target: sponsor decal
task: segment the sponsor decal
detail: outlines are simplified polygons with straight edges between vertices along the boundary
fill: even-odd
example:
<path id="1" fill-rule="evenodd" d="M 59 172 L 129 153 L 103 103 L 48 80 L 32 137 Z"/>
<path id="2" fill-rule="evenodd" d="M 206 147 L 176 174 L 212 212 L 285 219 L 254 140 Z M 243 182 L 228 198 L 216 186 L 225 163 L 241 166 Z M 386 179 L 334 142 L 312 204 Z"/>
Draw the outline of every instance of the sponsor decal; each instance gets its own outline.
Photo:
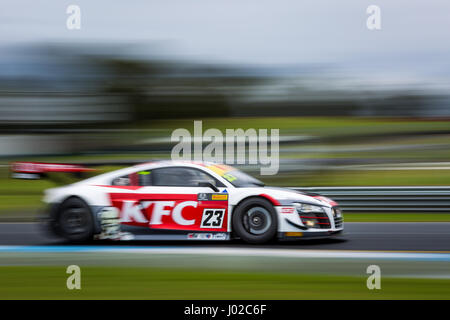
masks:
<path id="1" fill-rule="evenodd" d="M 282 207 L 281 209 L 281 213 L 284 214 L 291 214 L 295 213 L 295 208 L 291 207 Z"/>
<path id="2" fill-rule="evenodd" d="M 226 240 L 227 238 L 227 234 L 225 233 L 189 233 L 187 236 L 188 239 L 195 240 Z"/>
<path id="3" fill-rule="evenodd" d="M 125 200 L 123 203 L 121 219 L 121 222 L 132 222 L 149 223 L 149 225 L 159 225 L 163 224 L 162 219 L 163 216 L 170 216 L 177 225 L 192 225 L 195 223 L 195 219 L 185 219 L 182 214 L 183 208 L 190 207 L 197 208 L 198 202 L 194 201 L 185 201 L 175 204 L 175 201 L 144 201 L 136 203 L 134 200 Z M 142 212 L 150 207 L 152 205 L 151 217 L 149 222 Z"/>
<path id="4" fill-rule="evenodd" d="M 211 197 L 212 200 L 228 200 L 228 195 L 224 194 L 213 194 Z"/>
<path id="5" fill-rule="evenodd" d="M 302 237 L 303 235 L 303 233 L 301 232 L 287 232 L 286 231 L 285 236 L 292 237 Z"/>
<path id="6" fill-rule="evenodd" d="M 223 223 L 223 219 L 225 214 L 225 209 L 204 209 L 202 217 L 201 225 L 201 228 L 221 228 Z"/>
<path id="7" fill-rule="evenodd" d="M 214 234 L 213 239 L 220 240 L 226 240 L 227 238 L 227 234 L 223 233 L 216 233 L 218 234 Z"/>
<path id="8" fill-rule="evenodd" d="M 227 201 L 228 199 L 228 194 L 220 193 L 199 193 L 197 197 L 197 200 L 200 201 Z"/>
<path id="9" fill-rule="evenodd" d="M 213 234 L 211 233 L 189 233 L 188 235 L 188 239 L 201 240 L 209 240 L 213 238 Z"/>
<path id="10" fill-rule="evenodd" d="M 205 193 L 202 193 L 198 194 L 198 200 L 201 201 L 207 201 L 208 199 L 208 195 Z"/>
<path id="11" fill-rule="evenodd" d="M 227 231 L 227 224 L 223 222 L 227 220 L 227 201 L 197 201 L 198 195 L 194 194 L 185 195 L 173 194 L 149 194 L 127 193 L 111 193 L 110 195 L 113 206 L 118 209 L 120 216 L 120 223 L 129 225 L 146 226 L 152 229 L 165 229 L 198 231 L 211 229 L 211 231 Z"/>

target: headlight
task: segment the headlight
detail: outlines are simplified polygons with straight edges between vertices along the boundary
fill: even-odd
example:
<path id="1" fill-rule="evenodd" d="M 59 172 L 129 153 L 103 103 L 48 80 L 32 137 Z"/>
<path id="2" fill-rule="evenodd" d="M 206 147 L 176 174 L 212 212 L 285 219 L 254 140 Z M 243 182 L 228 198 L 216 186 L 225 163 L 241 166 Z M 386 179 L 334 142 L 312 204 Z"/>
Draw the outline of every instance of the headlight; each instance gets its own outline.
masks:
<path id="1" fill-rule="evenodd" d="M 336 207 L 334 207 L 332 211 L 333 213 L 333 217 L 336 218 L 341 218 L 343 217 L 342 210 L 340 208 Z"/>
<path id="2" fill-rule="evenodd" d="M 305 225 L 312 228 L 312 227 L 316 227 L 316 222 L 313 220 L 306 220 L 305 223 Z"/>
<path id="3" fill-rule="evenodd" d="M 304 203 L 294 203 L 294 205 L 296 208 L 298 212 L 307 213 L 318 212 L 325 213 L 324 208 L 320 206 L 313 205 Z"/>

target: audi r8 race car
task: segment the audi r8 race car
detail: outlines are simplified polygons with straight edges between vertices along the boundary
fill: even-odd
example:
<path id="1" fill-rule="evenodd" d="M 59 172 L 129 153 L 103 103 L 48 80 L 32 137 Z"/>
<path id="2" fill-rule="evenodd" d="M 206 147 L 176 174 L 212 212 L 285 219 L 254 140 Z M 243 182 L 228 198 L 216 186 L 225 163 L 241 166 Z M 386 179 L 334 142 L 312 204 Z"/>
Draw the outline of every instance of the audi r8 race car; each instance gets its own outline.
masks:
<path id="1" fill-rule="evenodd" d="M 276 238 L 281 239 L 302 239 L 308 237 L 327 237 L 339 234 L 343 229 L 343 220 L 342 213 L 337 203 L 325 197 L 287 189 L 264 186 L 262 182 L 241 171 L 226 165 L 200 162 L 170 161 L 163 161 L 142 164 L 92 177 L 70 185 L 46 190 L 44 200 L 48 205 L 48 214 L 46 221 L 52 232 L 74 242 L 87 241 L 91 239 L 138 240 L 226 240 L 239 238 L 249 243 L 264 243 Z"/>

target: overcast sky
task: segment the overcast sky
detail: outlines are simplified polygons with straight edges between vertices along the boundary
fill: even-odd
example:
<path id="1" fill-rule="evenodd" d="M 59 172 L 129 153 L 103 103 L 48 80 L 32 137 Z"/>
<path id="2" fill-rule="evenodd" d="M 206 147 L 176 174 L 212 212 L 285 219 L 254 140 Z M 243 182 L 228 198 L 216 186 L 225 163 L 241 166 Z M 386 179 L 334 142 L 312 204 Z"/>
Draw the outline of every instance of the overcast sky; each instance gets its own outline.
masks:
<path id="1" fill-rule="evenodd" d="M 124 1 L 98 0 L 48 1 L 2 0 L 0 4 L 0 42 L 2 46 L 20 43 L 71 42 L 137 43 L 145 47 L 156 41 L 167 52 L 184 58 L 239 63 L 275 64 L 332 63 L 354 67 L 365 66 L 404 67 L 436 72 L 449 71 L 450 36 L 450 1 L 446 0 L 316 0 L 312 1 L 290 0 L 132 0 Z M 69 31 L 66 27 L 66 7 L 72 3 L 81 7 L 81 30 Z M 367 8 L 371 3 L 381 7 L 381 31 L 371 31 L 366 28 Z"/>

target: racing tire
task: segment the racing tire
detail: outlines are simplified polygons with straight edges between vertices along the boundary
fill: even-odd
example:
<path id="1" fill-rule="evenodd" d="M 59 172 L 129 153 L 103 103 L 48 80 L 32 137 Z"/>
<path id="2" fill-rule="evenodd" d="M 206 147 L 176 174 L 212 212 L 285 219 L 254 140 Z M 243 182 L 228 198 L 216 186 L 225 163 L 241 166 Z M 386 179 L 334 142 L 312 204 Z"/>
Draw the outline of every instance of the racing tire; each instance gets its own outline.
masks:
<path id="1" fill-rule="evenodd" d="M 268 242 L 274 238 L 277 232 L 278 226 L 277 215 L 275 209 L 269 201 L 261 198 L 252 198 L 243 201 L 233 212 L 232 221 L 233 230 L 236 235 L 246 242 L 254 244 L 259 244 Z"/>
<path id="2" fill-rule="evenodd" d="M 91 211 L 88 205 L 82 199 L 73 197 L 66 200 L 60 205 L 57 216 L 57 224 L 58 234 L 69 241 L 78 243 L 85 242 L 92 240 L 94 232 L 94 223 Z"/>

